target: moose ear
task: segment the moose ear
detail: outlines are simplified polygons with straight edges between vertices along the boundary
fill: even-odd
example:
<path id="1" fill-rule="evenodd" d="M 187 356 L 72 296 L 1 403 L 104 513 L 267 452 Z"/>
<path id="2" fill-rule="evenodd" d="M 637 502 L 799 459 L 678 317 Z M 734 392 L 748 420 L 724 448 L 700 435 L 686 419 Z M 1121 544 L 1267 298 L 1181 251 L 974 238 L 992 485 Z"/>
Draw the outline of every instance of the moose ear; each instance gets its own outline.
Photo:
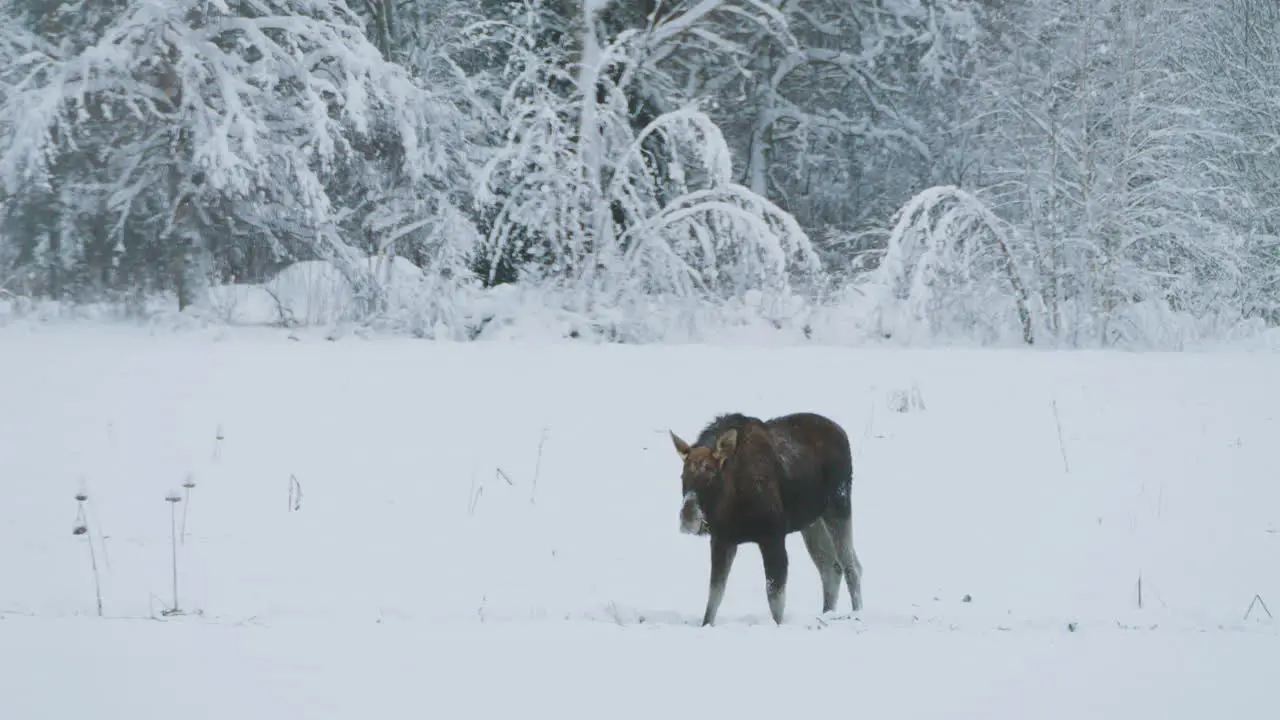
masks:
<path id="1" fill-rule="evenodd" d="M 715 455 L 722 465 L 732 453 L 736 447 L 736 443 L 738 438 L 738 433 L 737 429 L 729 429 L 719 436 L 716 444 Z"/>
<path id="2" fill-rule="evenodd" d="M 687 456 L 690 451 L 690 446 L 669 430 L 671 437 L 676 449 L 682 460 L 687 457 Z"/>

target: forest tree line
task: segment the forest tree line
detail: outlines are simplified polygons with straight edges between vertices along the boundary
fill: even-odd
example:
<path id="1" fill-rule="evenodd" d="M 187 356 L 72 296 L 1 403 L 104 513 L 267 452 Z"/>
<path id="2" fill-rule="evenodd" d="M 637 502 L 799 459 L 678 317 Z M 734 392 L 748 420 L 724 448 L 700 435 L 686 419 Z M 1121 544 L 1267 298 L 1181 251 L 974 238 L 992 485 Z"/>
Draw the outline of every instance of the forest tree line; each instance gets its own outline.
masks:
<path id="1" fill-rule="evenodd" d="M 1086 346 L 1121 344 L 1161 327 L 1190 324 L 1207 333 L 1280 324 L 1280 3 L 1267 0 L 338 0 L 0 0 L 8 20 L 0 30 L 0 296 L 112 302 L 165 292 L 181 307 L 197 304 L 210 286 L 262 282 L 292 263 L 323 259 L 343 273 L 368 318 L 387 312 L 394 302 L 371 257 L 399 256 L 423 270 L 416 315 L 420 333 L 456 321 L 470 299 L 502 285 L 537 290 L 539 301 L 625 330 L 626 320 L 674 307 L 706 317 L 744 307 L 775 325 L 812 328 L 816 311 L 883 336 L 911 334 Z"/>

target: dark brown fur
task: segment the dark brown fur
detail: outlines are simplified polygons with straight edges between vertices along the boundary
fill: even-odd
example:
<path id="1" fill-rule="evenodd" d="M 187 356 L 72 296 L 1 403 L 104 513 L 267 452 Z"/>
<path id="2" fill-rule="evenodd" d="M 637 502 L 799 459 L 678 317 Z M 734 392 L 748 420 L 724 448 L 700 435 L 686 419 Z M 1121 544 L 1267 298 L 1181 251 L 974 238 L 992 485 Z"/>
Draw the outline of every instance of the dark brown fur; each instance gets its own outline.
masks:
<path id="1" fill-rule="evenodd" d="M 691 447 L 672 433 L 673 441 L 684 462 L 682 473 L 684 500 L 681 510 L 681 531 L 711 537 L 711 585 L 703 625 L 713 623 L 738 545 L 752 542 L 760 547 L 765 571 L 771 616 L 781 624 L 788 565 L 785 536 L 797 530 L 803 534 L 806 547 L 823 580 L 823 612 L 835 609 L 842 574 L 855 611 L 861 609 L 861 568 L 852 546 L 850 493 L 852 480 L 852 456 L 847 434 L 835 422 L 814 413 L 797 413 L 765 421 L 739 414 L 721 415 L 705 428 Z"/>

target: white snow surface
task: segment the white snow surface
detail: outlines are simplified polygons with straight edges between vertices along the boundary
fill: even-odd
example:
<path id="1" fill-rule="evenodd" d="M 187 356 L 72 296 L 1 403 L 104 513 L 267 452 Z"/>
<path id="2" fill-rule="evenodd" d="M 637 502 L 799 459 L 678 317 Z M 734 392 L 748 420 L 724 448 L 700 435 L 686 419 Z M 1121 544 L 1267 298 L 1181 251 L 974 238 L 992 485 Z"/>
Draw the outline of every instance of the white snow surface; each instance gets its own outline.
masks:
<path id="1" fill-rule="evenodd" d="M 1280 706 L 1280 627 L 1260 605 L 1280 613 L 1280 371 L 1270 354 L 621 346 L 529 342 L 450 343 L 349 335 L 335 341 L 265 329 L 182 333 L 123 327 L 16 325 L 0 329 L 0 701 L 5 719 L 180 720 L 250 718 L 492 717 L 548 713 L 558 717 L 771 717 L 809 713 L 874 718 L 1271 718 Z M 736 410 L 764 417 L 799 410 L 826 413 L 848 430 L 855 451 L 854 534 L 864 572 L 865 610 L 852 617 L 844 590 L 836 613 L 820 618 L 820 582 L 798 535 L 793 535 L 785 623 L 770 621 L 757 549 L 739 551 L 716 627 L 699 627 L 707 589 L 708 541 L 678 533 L 679 462 L 666 431 L 690 438 L 717 413 Z M 179 616 L 161 615 L 173 602 L 170 503 L 189 473 L 197 484 L 177 510 Z M 80 487 L 87 489 L 88 535 L 71 534 Z M 97 618 L 89 542 L 99 568 L 105 617 Z M 291 503 L 291 475 L 303 492 L 299 508 Z"/>

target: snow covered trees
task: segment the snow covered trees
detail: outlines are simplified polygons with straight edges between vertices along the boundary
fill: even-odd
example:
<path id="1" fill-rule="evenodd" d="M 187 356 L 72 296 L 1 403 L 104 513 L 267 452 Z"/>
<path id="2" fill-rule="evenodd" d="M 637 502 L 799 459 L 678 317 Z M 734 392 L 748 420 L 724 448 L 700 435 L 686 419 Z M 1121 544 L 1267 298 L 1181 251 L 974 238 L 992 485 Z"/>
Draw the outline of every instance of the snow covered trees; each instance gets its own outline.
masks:
<path id="1" fill-rule="evenodd" d="M 1158 346 L 1280 320 L 1279 162 L 1274 122 L 1277 13 L 1261 0 L 1192 3 L 1187 0 L 637 0 L 0 0 L 11 22 L 0 28 L 0 288 L 9 293 L 78 299 L 160 291 L 197 305 L 207 284 L 260 283 L 291 262 L 325 261 L 346 279 L 357 317 L 433 336 L 470 337 L 534 306 L 559 318 L 560 330 L 636 340 L 697 335 L 705 325 L 754 320 L 817 337 Z M 835 304 L 852 320 L 811 330 L 809 319 Z M 390 288 L 392 268 L 411 291 Z"/>
<path id="2" fill-rule="evenodd" d="M 601 305 L 643 312 L 639 305 L 670 300 L 721 301 L 755 290 L 785 297 L 793 282 L 819 270 L 805 231 L 771 201 L 735 182 L 730 153 L 718 127 L 691 100 L 640 123 L 631 111 L 635 98 L 644 96 L 663 79 L 655 74 L 653 59 L 695 27 L 689 13 L 701 16 L 698 7 L 654 21 L 644 30 L 606 35 L 601 13 L 607 4 L 584 0 L 573 15 L 546 17 L 534 5 L 507 24 L 510 57 L 499 115 L 505 119 L 504 138 L 479 177 L 480 199 L 496 209 L 484 249 L 491 283 L 505 265 L 532 281 L 560 288 L 575 312 Z M 576 33 L 580 40 L 537 53 L 537 37 L 548 30 L 546 23 L 562 23 L 558 31 Z"/>
<path id="3" fill-rule="evenodd" d="M 331 192 L 372 157 L 397 159 L 386 173 L 393 181 L 411 184 L 447 171 L 450 142 L 430 101 L 401 68 L 383 58 L 343 3 L 306 0 L 259 0 L 243 4 L 216 0 L 134 1 L 80 34 L 79 42 L 53 44 L 24 28 L 14 28 L 8 52 L 20 67 L 8 73 L 0 114 L 0 177 L 9 196 L 56 192 L 61 225 L 98 225 L 102 247 L 92 249 L 79 232 L 45 252 L 81 253 L 86 267 L 109 274 L 122 264 L 156 286 L 176 290 L 181 306 L 194 299 L 192 284 L 211 274 L 207 264 L 234 257 L 238 267 L 265 268 L 297 257 L 333 261 L 372 307 L 379 302 L 378 288 L 359 261 L 363 254 L 338 232 L 341 221 L 357 207 L 335 207 Z M 59 12 L 74 17 L 74 8 L 62 7 Z"/>
<path id="4" fill-rule="evenodd" d="M 1258 257 L 1257 250 L 1274 245 L 1239 221 L 1242 196 L 1228 190 L 1257 187 L 1234 167 L 1251 134 L 1241 128 L 1229 130 L 1218 107 L 1239 107 L 1240 84 L 1228 99 L 1221 93 L 1223 75 L 1243 81 L 1241 74 L 1204 64 L 1226 43 L 1206 30 L 1211 20 L 1222 33 L 1224 6 L 1136 0 L 1012 0 L 988 18 L 989 36 L 967 100 L 970 120 L 958 137 L 976 152 L 969 162 L 967 183 L 1005 223 L 1015 264 L 1027 285 L 1040 334 L 1048 341 L 1075 346 L 1137 345 L 1176 346 L 1197 336 L 1214 335 L 1263 311 L 1263 278 L 1275 275 L 1275 260 Z M 892 257 L 919 229 L 889 239 Z M 952 313 L 966 305 L 965 297 L 949 296 L 941 302 Z M 918 290 L 938 303 L 939 287 Z M 976 239 L 967 232 L 950 242 Z"/>

